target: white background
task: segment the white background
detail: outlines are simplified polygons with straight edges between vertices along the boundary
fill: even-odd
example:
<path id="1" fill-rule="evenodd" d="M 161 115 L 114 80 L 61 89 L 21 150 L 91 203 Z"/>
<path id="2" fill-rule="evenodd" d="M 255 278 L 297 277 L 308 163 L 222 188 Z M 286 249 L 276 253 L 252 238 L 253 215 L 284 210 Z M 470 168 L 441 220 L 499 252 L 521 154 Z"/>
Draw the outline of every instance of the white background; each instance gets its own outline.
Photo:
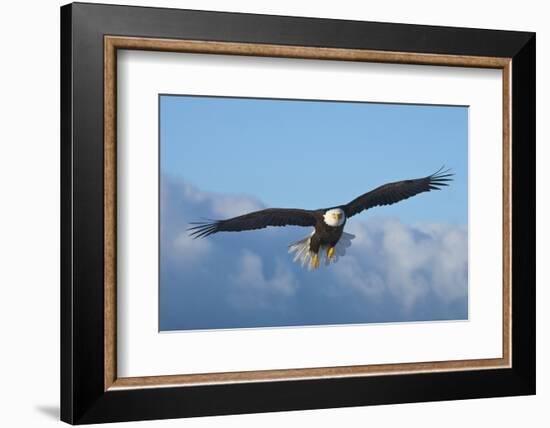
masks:
<path id="1" fill-rule="evenodd" d="M 1 256 L 0 283 L 4 292 L 1 301 L 2 351 L 0 355 L 0 368 L 2 375 L 0 424 L 10 427 L 39 427 L 58 424 L 59 370 L 59 131 L 59 6 L 61 1 L 5 2 L 0 13 L 2 37 L 2 62 L 0 88 L 2 112 L 0 170 L 2 209 L 0 213 L 0 246 Z M 548 117 L 550 113 L 548 79 L 541 78 L 538 83 L 537 99 L 538 181 L 537 232 L 538 261 L 537 320 L 538 396 L 342 409 L 335 409 L 166 421 L 144 422 L 141 426 L 215 427 L 352 426 L 463 427 L 467 426 L 534 427 L 547 425 L 550 400 L 549 331 L 550 320 L 545 304 L 549 297 L 550 270 L 547 261 L 550 256 L 549 231 L 550 206 L 544 196 L 543 183 L 550 183 L 550 169 L 544 167 L 550 160 Z M 549 76 L 550 29 L 547 20 L 549 15 L 541 1 L 463 1 L 459 3 L 443 3 L 439 1 L 390 1 L 384 2 L 271 0 L 263 2 L 250 2 L 242 0 L 162 1 L 126 1 L 136 4 L 321 17 L 537 31 L 537 76 Z M 124 426 L 139 426 L 133 422 Z"/>
<path id="2" fill-rule="evenodd" d="M 409 65 L 335 62 L 274 58 L 259 58 L 134 51 L 123 51 L 118 56 L 118 191 L 118 313 L 118 375 L 123 377 L 256 370 L 492 358 L 502 357 L 502 259 L 493 255 L 501 253 L 502 243 L 502 116 L 502 70 Z M 377 324 L 209 331 L 158 334 L 158 145 L 158 93 L 166 93 L 360 101 L 469 105 L 469 221 L 469 321 Z"/>

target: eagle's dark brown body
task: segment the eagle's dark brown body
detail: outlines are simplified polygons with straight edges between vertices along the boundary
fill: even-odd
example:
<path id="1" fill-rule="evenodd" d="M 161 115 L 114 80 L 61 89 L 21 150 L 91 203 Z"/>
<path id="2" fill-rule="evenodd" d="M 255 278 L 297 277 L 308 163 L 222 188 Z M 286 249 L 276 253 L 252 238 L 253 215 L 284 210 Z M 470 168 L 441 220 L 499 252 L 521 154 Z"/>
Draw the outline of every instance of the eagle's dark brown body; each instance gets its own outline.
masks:
<path id="1" fill-rule="evenodd" d="M 318 253 L 320 247 L 323 246 L 330 247 L 334 247 L 341 237 L 345 226 L 345 221 L 342 225 L 334 227 L 328 225 L 323 221 L 323 217 L 321 215 L 321 219 L 316 223 L 315 228 L 315 233 L 311 236 L 310 245 L 310 250 L 315 253 Z"/>

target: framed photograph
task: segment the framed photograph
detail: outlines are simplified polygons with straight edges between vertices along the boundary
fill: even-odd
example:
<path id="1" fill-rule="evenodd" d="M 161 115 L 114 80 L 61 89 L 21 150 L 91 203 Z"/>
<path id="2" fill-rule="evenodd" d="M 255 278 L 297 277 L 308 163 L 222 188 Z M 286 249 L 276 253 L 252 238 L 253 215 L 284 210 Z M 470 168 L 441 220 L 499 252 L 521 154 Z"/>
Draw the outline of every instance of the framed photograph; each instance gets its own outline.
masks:
<path id="1" fill-rule="evenodd" d="M 61 190 L 62 194 L 61 371 L 61 419 L 75 424 L 535 394 L 535 37 L 533 33 L 75 3 L 61 7 Z"/>

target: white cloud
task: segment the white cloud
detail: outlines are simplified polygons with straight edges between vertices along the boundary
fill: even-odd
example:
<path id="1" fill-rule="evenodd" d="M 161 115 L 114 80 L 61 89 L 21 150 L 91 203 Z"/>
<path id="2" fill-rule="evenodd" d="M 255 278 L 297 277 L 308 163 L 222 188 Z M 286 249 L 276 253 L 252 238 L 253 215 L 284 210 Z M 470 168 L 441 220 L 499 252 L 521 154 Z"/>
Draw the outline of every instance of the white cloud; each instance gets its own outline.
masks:
<path id="1" fill-rule="evenodd" d="M 244 250 L 239 261 L 237 273 L 230 277 L 230 281 L 235 289 L 231 296 L 233 302 L 239 305 L 268 305 L 271 298 L 275 296 L 281 296 L 285 297 L 293 295 L 298 285 L 296 280 L 291 272 L 281 263 L 277 261 L 274 272 L 270 275 L 267 275 L 264 268 L 262 258 L 258 255 L 249 250 Z"/>
<path id="2" fill-rule="evenodd" d="M 435 293 L 440 299 L 447 303 L 467 295 L 467 229 L 462 226 L 436 224 L 406 225 L 395 219 L 375 219 L 365 222 L 359 221 L 350 226 L 350 231 L 358 236 L 348 254 L 334 271 L 342 280 L 342 286 L 348 284 L 369 297 L 381 294 L 383 290 L 392 293 L 396 300 L 402 304 L 405 309 L 409 310 L 424 296 L 431 292 Z"/>
<path id="3" fill-rule="evenodd" d="M 183 231 L 176 235 L 175 235 L 172 241 L 172 248 L 174 252 L 170 256 L 176 257 L 180 263 L 191 264 L 204 259 L 211 250 L 212 244 L 209 240 L 195 240 L 191 237 L 189 235 L 187 231 Z"/>
<path id="4" fill-rule="evenodd" d="M 206 313 L 214 303 L 218 306 L 217 317 L 235 317 L 235 313 L 247 319 L 248 326 L 257 321 L 259 325 L 283 325 L 291 317 L 294 323 L 318 323 L 327 316 L 327 323 L 345 322 L 349 319 L 381 322 L 426 319 L 448 319 L 457 316 L 463 319 L 467 314 L 467 296 L 468 238 L 466 226 L 445 224 L 407 225 L 396 219 L 372 217 L 368 214 L 351 218 L 345 229 L 356 236 L 346 254 L 334 264 L 309 273 L 293 262 L 287 251 L 287 245 L 309 234 L 311 229 L 297 227 L 271 228 L 249 232 L 216 234 L 204 239 L 190 239 L 186 230 L 190 222 L 206 218 L 226 218 L 263 208 L 264 204 L 252 197 L 204 192 L 187 183 L 163 177 L 161 241 L 163 270 L 177 286 L 165 288 L 189 294 L 173 308 L 178 317 L 200 312 L 196 307 L 186 311 L 185 304 L 203 305 Z M 183 285 L 196 288 L 182 290 Z"/>
<path id="5" fill-rule="evenodd" d="M 250 197 L 243 195 L 234 195 L 230 196 L 218 194 L 216 198 L 212 201 L 212 208 L 216 216 L 221 219 L 234 217 L 265 208 L 258 201 Z"/>
<path id="6" fill-rule="evenodd" d="M 351 255 L 342 257 L 337 264 L 333 266 L 334 274 L 336 276 L 338 284 L 354 288 L 367 298 L 374 298 L 379 297 L 386 287 L 382 275 L 377 272 L 365 270 L 365 268 L 361 264 L 357 257 Z"/>
<path id="7" fill-rule="evenodd" d="M 178 183 L 180 187 L 180 195 L 188 204 L 197 205 L 204 204 L 208 213 L 209 218 L 220 219 L 233 217 L 264 208 L 260 201 L 250 196 L 238 194 L 226 194 L 211 192 L 206 192 L 201 190 L 189 183 L 183 181 Z M 169 180 L 166 176 L 164 180 Z"/>

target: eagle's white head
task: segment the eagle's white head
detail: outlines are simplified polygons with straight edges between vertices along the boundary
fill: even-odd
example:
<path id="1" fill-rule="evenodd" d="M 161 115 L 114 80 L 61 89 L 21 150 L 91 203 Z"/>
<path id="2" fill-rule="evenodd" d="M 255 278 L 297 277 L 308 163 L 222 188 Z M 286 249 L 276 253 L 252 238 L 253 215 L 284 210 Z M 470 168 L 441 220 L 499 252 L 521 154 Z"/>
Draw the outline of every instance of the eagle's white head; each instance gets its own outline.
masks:
<path id="1" fill-rule="evenodd" d="M 330 209 L 325 212 L 324 217 L 324 222 L 328 225 L 333 227 L 337 227 L 340 226 L 345 223 L 346 218 L 345 214 L 343 210 L 339 208 L 333 208 L 335 209 Z"/>

